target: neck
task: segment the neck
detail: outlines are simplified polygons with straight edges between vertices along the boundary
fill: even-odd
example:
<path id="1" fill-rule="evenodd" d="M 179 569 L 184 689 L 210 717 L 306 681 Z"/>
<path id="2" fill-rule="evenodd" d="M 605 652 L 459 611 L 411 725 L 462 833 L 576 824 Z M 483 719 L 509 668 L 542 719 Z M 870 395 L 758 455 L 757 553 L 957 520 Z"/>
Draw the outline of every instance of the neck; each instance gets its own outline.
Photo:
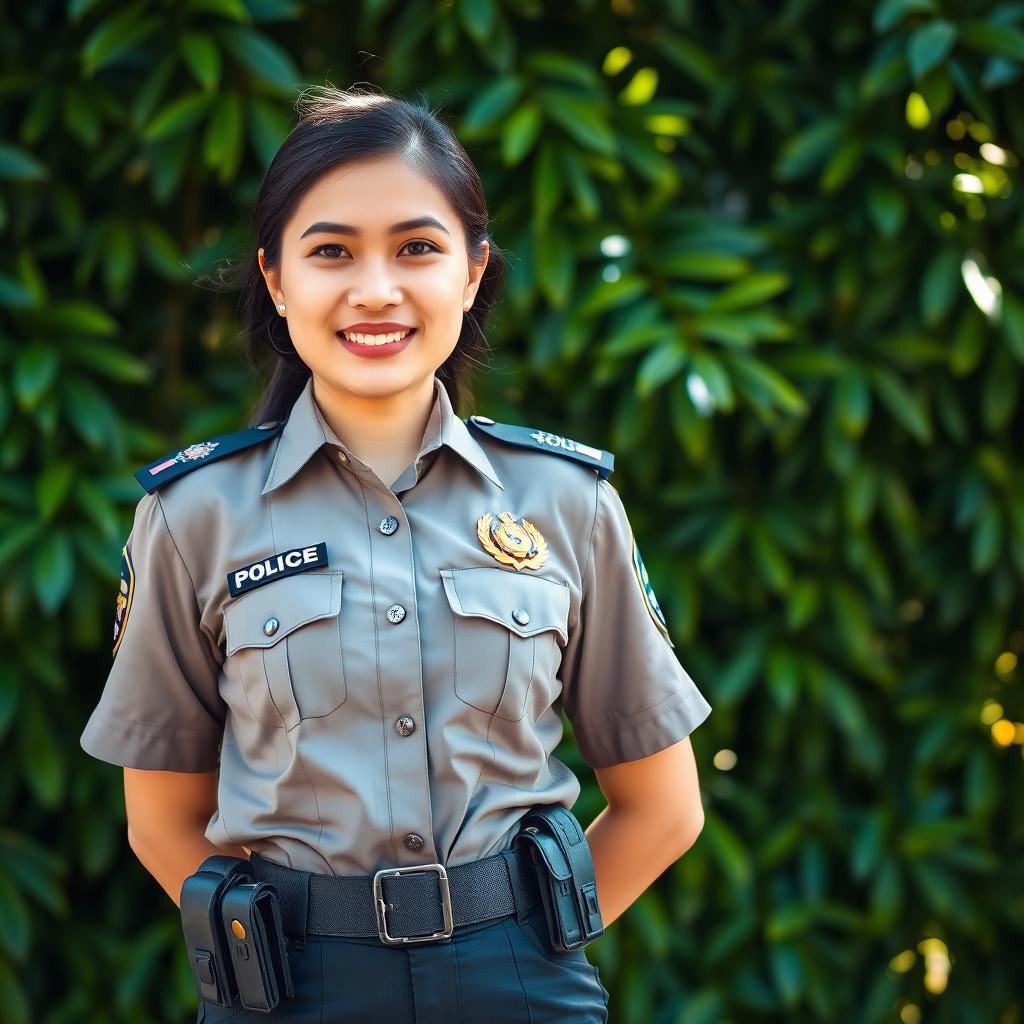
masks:
<path id="1" fill-rule="evenodd" d="M 412 462 L 419 450 L 433 404 L 434 379 L 433 375 L 410 388 L 388 396 L 364 396 L 333 388 L 318 378 L 314 378 L 313 395 L 325 420 L 342 443 L 356 456 L 373 469 L 386 482 L 392 482 L 405 467 Z"/>

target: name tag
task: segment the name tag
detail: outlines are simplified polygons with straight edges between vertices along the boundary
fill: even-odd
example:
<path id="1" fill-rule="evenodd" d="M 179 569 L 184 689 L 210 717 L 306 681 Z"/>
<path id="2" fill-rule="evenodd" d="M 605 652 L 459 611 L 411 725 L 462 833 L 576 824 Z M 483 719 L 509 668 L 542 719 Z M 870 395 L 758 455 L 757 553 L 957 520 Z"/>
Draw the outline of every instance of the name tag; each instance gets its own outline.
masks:
<path id="1" fill-rule="evenodd" d="M 293 549 L 277 554 L 272 555 L 265 559 L 231 571 L 226 575 L 231 596 L 236 596 L 281 577 L 293 575 L 327 565 L 326 541 L 315 545 Z"/>

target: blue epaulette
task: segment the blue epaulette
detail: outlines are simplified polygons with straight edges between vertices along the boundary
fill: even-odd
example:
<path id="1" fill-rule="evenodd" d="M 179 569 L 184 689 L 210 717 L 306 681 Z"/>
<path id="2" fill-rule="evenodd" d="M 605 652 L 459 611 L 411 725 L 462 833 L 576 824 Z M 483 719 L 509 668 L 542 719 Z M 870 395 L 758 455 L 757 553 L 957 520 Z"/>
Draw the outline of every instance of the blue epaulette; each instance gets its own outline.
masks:
<path id="1" fill-rule="evenodd" d="M 173 455 L 164 456 L 141 468 L 133 474 L 147 492 L 151 493 L 166 483 L 179 477 L 200 466 L 272 438 L 282 431 L 285 421 L 267 421 L 256 426 L 191 445 Z"/>
<path id="2" fill-rule="evenodd" d="M 498 423 L 486 416 L 473 415 L 466 420 L 467 424 L 496 439 L 510 444 L 561 455 L 596 470 L 602 479 L 607 479 L 614 469 L 614 454 L 559 435 L 524 426 Z"/>

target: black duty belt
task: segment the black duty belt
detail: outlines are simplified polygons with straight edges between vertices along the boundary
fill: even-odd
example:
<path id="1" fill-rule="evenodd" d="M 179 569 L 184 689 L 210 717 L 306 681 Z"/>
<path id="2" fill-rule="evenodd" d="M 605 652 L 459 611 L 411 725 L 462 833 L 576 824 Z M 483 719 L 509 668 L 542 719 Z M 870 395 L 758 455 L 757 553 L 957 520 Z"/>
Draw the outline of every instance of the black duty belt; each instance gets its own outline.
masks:
<path id="1" fill-rule="evenodd" d="M 446 867 L 435 863 L 383 869 L 372 875 L 328 875 L 287 867 L 254 852 L 248 862 L 257 881 L 271 883 L 278 891 L 283 930 L 296 935 L 379 937 L 382 942 L 395 945 L 448 939 L 456 927 L 516 913 L 519 921 L 542 903 L 535 871 L 526 852 L 516 847 L 482 859 Z"/>

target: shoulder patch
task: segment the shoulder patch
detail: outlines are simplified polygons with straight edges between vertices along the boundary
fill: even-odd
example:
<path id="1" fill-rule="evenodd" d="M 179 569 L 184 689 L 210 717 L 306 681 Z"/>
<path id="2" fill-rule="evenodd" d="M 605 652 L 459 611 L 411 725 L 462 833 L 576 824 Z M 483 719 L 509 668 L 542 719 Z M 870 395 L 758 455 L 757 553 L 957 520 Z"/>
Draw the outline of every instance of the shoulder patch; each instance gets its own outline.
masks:
<path id="1" fill-rule="evenodd" d="M 559 455 L 595 469 L 603 480 L 614 471 L 614 454 L 553 433 L 524 426 L 498 423 L 485 416 L 472 415 L 466 420 L 467 424 L 487 435 L 503 442 Z"/>
<path id="2" fill-rule="evenodd" d="M 285 421 L 264 422 L 256 426 L 191 445 L 173 455 L 164 456 L 141 468 L 133 474 L 147 492 L 151 493 L 167 483 L 205 464 L 272 438 L 282 431 Z"/>

